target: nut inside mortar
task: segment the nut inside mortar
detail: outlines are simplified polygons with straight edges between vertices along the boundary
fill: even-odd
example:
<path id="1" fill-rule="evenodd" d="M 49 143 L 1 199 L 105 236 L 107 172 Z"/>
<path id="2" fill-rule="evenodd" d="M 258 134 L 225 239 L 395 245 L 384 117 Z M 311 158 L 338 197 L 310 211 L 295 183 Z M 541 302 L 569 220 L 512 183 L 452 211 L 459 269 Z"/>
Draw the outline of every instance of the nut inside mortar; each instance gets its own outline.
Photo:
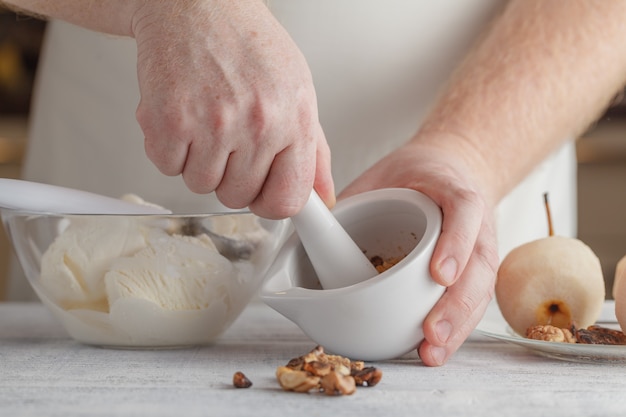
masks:
<path id="1" fill-rule="evenodd" d="M 393 209 L 389 209 L 383 201 L 376 205 L 376 210 L 372 211 L 366 216 L 358 217 L 348 210 L 337 213 L 336 217 L 358 246 L 371 261 L 376 257 L 388 263 L 382 269 L 386 270 L 400 261 L 414 250 L 424 236 L 427 221 L 424 213 L 407 202 L 404 206 L 395 203 Z M 293 286 L 309 289 L 322 289 L 318 279 L 301 243 L 297 248 L 295 256 L 298 261 L 293 264 L 295 269 L 291 275 Z"/>

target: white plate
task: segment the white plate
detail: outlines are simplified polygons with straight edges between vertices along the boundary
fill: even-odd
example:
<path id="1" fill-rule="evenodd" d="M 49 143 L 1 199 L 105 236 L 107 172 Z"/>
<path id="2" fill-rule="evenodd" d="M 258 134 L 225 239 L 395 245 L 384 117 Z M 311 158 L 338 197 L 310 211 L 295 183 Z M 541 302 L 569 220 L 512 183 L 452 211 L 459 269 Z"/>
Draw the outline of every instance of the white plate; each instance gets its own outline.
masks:
<path id="1" fill-rule="evenodd" d="M 602 362 L 626 364 L 626 345 L 603 345 L 581 344 L 551 342 L 528 339 L 517 334 L 510 328 L 502 316 L 496 302 L 492 302 L 488 308 L 487 313 L 476 329 L 479 334 L 496 339 L 522 346 L 539 355 L 566 361 L 595 363 Z M 597 324 L 609 328 L 620 329 L 614 314 L 614 304 L 613 300 L 606 300 L 604 304 L 601 315 Z"/>

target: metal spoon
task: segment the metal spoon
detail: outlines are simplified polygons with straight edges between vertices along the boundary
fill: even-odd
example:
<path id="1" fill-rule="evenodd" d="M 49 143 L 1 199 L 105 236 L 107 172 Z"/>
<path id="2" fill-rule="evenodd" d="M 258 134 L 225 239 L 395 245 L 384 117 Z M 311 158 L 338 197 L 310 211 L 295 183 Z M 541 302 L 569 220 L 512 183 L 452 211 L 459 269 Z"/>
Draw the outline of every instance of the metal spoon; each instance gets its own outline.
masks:
<path id="1" fill-rule="evenodd" d="M 254 252 L 257 246 L 257 241 L 239 240 L 215 233 L 208 228 L 202 223 L 202 219 L 198 217 L 183 218 L 179 226 L 180 233 L 184 235 L 195 236 L 205 234 L 209 236 L 217 248 L 219 253 L 228 259 L 233 261 L 238 260 L 248 260 Z"/>

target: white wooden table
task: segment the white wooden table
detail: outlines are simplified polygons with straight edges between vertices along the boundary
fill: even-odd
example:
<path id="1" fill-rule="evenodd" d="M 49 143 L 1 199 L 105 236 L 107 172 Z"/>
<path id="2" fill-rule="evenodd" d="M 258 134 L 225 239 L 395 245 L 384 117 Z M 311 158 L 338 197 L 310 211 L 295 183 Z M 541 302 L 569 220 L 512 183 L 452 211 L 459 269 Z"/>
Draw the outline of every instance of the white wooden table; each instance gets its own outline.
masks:
<path id="1" fill-rule="evenodd" d="M 73 341 L 39 303 L 0 303 L 0 416 L 229 416 L 410 416 L 616 416 L 626 416 L 626 365 L 584 364 L 547 359 L 536 355 L 521 347 L 474 334 L 445 366 L 437 368 L 423 367 L 415 355 L 392 361 L 371 364 L 383 370 L 383 380 L 375 387 L 358 389 L 353 396 L 330 397 L 320 394 L 300 394 L 281 391 L 274 377 L 276 367 L 309 351 L 314 345 L 295 325 L 260 303 L 252 303 L 233 326 L 215 345 L 181 350 L 112 350 L 82 345 Z M 254 382 L 249 389 L 237 389 L 232 386 L 233 372 L 241 370 Z"/>

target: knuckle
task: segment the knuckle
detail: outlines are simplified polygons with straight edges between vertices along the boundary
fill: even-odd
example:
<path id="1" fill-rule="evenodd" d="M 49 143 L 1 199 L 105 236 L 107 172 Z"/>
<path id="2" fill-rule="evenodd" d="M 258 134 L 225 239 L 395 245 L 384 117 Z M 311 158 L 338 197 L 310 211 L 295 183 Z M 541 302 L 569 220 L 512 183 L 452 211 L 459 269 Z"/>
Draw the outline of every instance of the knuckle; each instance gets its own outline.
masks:
<path id="1" fill-rule="evenodd" d="M 182 176 L 187 187 L 193 192 L 200 194 L 204 194 L 209 193 L 215 190 L 218 186 L 219 181 L 215 176 L 208 173 L 202 174 L 192 174 L 187 171 L 183 171 Z"/>
<path id="2" fill-rule="evenodd" d="M 458 312 L 464 317 L 470 317 L 475 308 L 477 304 L 477 297 L 475 297 L 475 294 L 466 291 L 458 294 L 455 300 L 455 307 Z"/>
<path id="3" fill-rule="evenodd" d="M 247 207 L 253 199 L 250 197 L 248 193 L 243 193 L 239 192 L 233 193 L 230 190 L 218 185 L 215 189 L 216 196 L 218 197 L 219 201 L 227 207 L 233 209 L 239 209 Z"/>
<path id="4" fill-rule="evenodd" d="M 257 99 L 250 107 L 247 127 L 252 140 L 258 143 L 265 143 L 268 138 L 273 146 L 282 149 L 290 143 L 301 142 L 316 142 L 318 137 L 314 133 L 317 122 L 317 114 L 310 101 L 297 97 L 293 103 L 288 100 L 289 105 L 282 101 Z"/>
<path id="5" fill-rule="evenodd" d="M 473 212 L 484 212 L 486 205 L 485 201 L 482 197 L 476 190 L 464 188 L 457 192 L 457 204 L 461 204 L 465 206 L 469 210 Z"/>
<path id="6" fill-rule="evenodd" d="M 144 147 L 146 155 L 151 162 L 158 168 L 161 173 L 168 176 L 174 176 L 182 173 L 182 168 L 173 161 L 168 152 L 164 150 L 162 146 L 151 138 L 146 136 L 145 144 Z"/>

